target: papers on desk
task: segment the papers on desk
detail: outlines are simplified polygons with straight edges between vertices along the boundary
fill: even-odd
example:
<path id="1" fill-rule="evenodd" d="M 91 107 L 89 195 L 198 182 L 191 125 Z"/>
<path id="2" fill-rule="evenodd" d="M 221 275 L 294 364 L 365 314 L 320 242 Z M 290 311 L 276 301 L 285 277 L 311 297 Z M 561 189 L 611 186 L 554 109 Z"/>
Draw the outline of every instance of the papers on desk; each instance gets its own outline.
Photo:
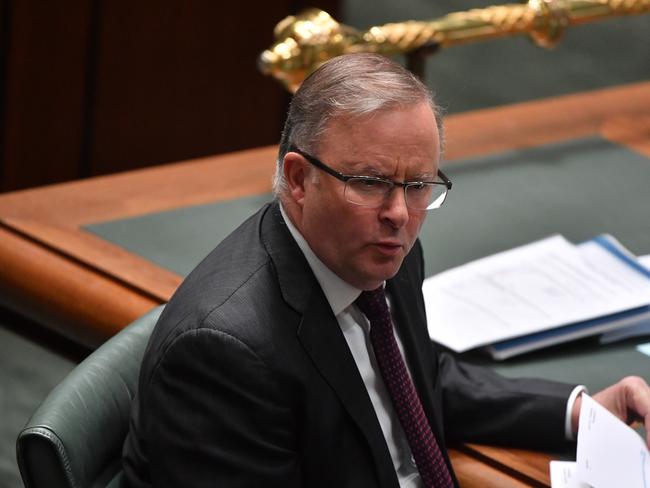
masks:
<path id="1" fill-rule="evenodd" d="M 639 263 L 647 269 L 650 269 L 650 255 L 643 255 L 645 256 L 640 256 L 637 258 Z"/>
<path id="2" fill-rule="evenodd" d="M 600 344 L 608 344 L 619 341 L 641 336 L 650 336 L 650 316 L 648 319 L 640 321 L 624 327 L 614 329 L 604 333 L 600 336 L 599 341 Z M 650 270 L 650 255 L 645 255 L 637 258 L 639 264 L 640 264 L 647 269 Z"/>
<path id="3" fill-rule="evenodd" d="M 596 488 L 648 488 L 650 481 L 650 453 L 643 439 L 632 429 L 587 395 L 583 393 L 578 432 L 576 462 L 571 463 L 551 461 L 551 488 L 565 488 L 590 486 Z"/>
<path id="4" fill-rule="evenodd" d="M 582 244 L 574 245 L 561 236 L 554 236 L 514 249 L 496 254 L 441 273 L 424 281 L 423 289 L 431 338 L 457 352 L 462 352 L 481 346 L 489 346 L 488 350 L 497 360 L 556 343 L 650 321 L 650 271 L 643 267 L 614 237 L 602 235 Z"/>
<path id="5" fill-rule="evenodd" d="M 550 461 L 550 470 L 551 488 L 590 488 L 589 485 L 580 481 L 576 473 L 577 469 L 577 465 L 575 462 L 561 461 Z"/>

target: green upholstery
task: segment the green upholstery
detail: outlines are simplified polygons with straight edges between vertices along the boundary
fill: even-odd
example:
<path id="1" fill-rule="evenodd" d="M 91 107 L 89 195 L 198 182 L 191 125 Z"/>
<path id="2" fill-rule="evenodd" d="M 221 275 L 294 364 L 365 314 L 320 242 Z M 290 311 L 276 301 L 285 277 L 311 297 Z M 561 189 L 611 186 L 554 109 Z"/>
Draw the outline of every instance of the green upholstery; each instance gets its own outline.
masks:
<path id="1" fill-rule="evenodd" d="M 136 393 L 140 364 L 151 332 L 164 306 L 159 306 L 134 322 L 105 343 L 75 368 L 48 396 L 33 415 L 19 435 L 17 442 L 17 458 L 22 478 L 26 488 L 58 488 L 117 487 L 121 476 L 121 457 L 122 445 L 127 433 L 132 401 Z"/>

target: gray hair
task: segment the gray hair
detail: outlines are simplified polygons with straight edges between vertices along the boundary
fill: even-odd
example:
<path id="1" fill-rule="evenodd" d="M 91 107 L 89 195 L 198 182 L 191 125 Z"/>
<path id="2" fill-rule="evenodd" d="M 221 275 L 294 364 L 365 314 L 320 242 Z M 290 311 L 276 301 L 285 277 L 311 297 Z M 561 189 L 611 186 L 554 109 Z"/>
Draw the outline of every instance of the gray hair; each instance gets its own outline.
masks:
<path id="1" fill-rule="evenodd" d="M 408 107 L 425 101 L 431 106 L 442 138 L 442 117 L 431 92 L 417 77 L 400 65 L 381 55 L 365 53 L 338 56 L 328 61 L 306 78 L 292 99 L 282 135 L 273 184 L 274 191 L 277 197 L 284 191 L 286 185 L 283 175 L 283 160 L 292 145 L 312 154 L 317 152 L 318 144 L 330 121 L 338 117 L 360 117 L 391 108 Z"/>

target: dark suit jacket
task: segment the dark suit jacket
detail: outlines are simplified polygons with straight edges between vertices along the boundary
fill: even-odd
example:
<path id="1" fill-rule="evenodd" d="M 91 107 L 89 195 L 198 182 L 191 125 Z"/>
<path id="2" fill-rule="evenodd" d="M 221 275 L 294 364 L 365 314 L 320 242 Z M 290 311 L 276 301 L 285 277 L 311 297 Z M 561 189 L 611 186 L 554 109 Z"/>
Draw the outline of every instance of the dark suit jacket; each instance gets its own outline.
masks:
<path id="1" fill-rule="evenodd" d="M 124 465 L 128 487 L 369 487 L 398 488 L 397 479 L 386 444 L 363 381 L 337 322 L 302 253 L 287 229 L 276 202 L 260 210 L 225 240 L 189 275 L 167 306 L 154 331 L 144 358 L 129 434 L 124 447 Z M 532 446 L 556 446 L 562 443 L 565 406 L 571 387 L 548 382 L 506 380 L 485 369 L 461 364 L 445 353 L 439 354 L 428 338 L 422 293 L 423 267 L 422 252 L 418 242 L 388 286 L 407 360 L 429 421 L 446 456 L 445 443 L 460 440 L 498 442 Z"/>

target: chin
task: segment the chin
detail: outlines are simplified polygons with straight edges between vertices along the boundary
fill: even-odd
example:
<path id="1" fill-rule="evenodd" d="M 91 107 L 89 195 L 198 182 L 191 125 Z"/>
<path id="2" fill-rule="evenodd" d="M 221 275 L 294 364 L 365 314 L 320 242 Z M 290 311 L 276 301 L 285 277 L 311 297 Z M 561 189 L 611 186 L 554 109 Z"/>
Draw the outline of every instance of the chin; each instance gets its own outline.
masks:
<path id="1" fill-rule="evenodd" d="M 390 279 L 394 277 L 398 272 L 401 267 L 403 260 L 403 256 L 398 259 L 392 260 L 388 262 L 384 263 L 378 267 L 377 276 L 381 276 L 382 281 Z"/>
<path id="2" fill-rule="evenodd" d="M 397 274 L 403 261 L 403 256 L 398 259 L 382 260 L 379 262 L 373 260 L 369 262 L 367 267 L 363 268 L 357 268 L 356 276 L 361 277 L 361 280 L 356 280 L 357 284 L 356 287 L 365 290 L 371 290 L 375 289 L 383 283 L 383 282 L 392 278 Z"/>
<path id="3" fill-rule="evenodd" d="M 375 285 L 368 289 L 375 289 L 379 286 L 384 282 L 392 278 L 398 273 L 399 267 L 394 270 L 386 271 L 382 273 L 378 273 L 367 281 Z"/>

